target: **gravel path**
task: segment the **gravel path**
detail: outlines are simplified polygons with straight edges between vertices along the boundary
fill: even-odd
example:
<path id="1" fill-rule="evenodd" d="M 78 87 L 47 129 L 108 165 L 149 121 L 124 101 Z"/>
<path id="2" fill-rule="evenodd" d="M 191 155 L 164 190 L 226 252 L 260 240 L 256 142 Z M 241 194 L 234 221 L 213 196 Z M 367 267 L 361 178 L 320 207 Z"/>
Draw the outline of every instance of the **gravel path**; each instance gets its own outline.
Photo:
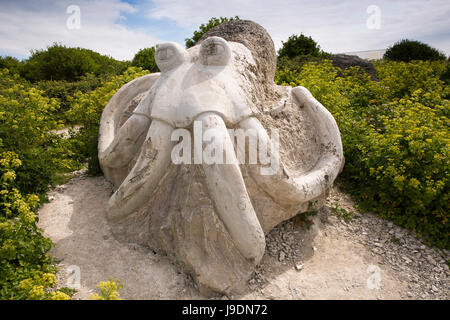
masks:
<path id="1" fill-rule="evenodd" d="M 307 223 L 304 219 L 294 218 L 279 225 L 267 235 L 267 250 L 246 291 L 238 295 L 220 298 L 230 299 L 449 299 L 449 269 L 446 262 L 450 257 L 450 253 L 427 247 L 406 231 L 374 215 L 357 213 L 348 195 L 334 188 L 329 195 L 329 205 L 310 218 L 312 223 Z M 64 287 L 74 279 L 73 269 L 80 270 L 80 287 L 74 298 L 87 299 L 96 290 L 94 285 L 111 277 L 118 278 L 125 284 L 120 296 L 125 299 L 205 299 L 198 292 L 191 278 L 176 268 L 167 257 L 156 254 L 150 249 L 131 244 L 121 243 L 114 239 L 105 218 L 105 207 L 112 190 L 110 184 L 102 177 L 90 177 L 80 174 L 67 183 L 57 188 L 48 195 L 51 201 L 43 206 L 39 213 L 39 226 L 44 229 L 44 233 L 55 242 L 55 246 L 50 253 L 59 260 L 58 287 Z M 349 222 L 340 216 L 353 212 L 353 219 Z"/>
<path id="2" fill-rule="evenodd" d="M 428 247 L 407 231 L 370 213 L 361 214 L 356 211 L 349 196 L 341 192 L 335 186 L 328 199 L 329 204 L 319 212 L 319 217 L 310 228 L 317 228 L 316 232 L 305 232 L 304 227 L 297 230 L 298 220 L 294 218 L 279 225 L 267 236 L 267 254 L 256 275 L 250 282 L 257 291 L 246 297 L 284 299 L 415 299 L 449 299 L 449 269 L 446 262 L 449 258 L 449 252 Z M 278 264 L 288 266 L 286 271 L 274 280 L 273 269 L 268 266 Z M 336 212 L 336 207 L 351 215 L 352 219 L 348 221 Z M 284 283 L 284 288 L 280 288 L 279 283 Z"/>

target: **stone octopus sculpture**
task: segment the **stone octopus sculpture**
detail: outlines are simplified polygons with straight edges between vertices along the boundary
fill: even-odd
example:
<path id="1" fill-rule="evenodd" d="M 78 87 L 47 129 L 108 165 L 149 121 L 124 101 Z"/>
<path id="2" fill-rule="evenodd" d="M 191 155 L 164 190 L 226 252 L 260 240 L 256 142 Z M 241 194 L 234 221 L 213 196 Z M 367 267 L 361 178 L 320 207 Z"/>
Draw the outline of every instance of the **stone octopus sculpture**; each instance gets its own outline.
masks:
<path id="1" fill-rule="evenodd" d="M 251 21 L 237 20 L 217 26 L 206 33 L 194 47 L 186 49 L 175 43 L 162 44 L 156 48 L 155 59 L 161 72 L 140 77 L 123 86 L 111 99 L 103 112 L 100 125 L 99 160 L 105 176 L 117 188 L 108 203 L 107 218 L 116 237 L 120 240 L 145 245 L 170 256 L 184 270 L 193 276 L 202 291 L 226 293 L 239 291 L 250 277 L 265 252 L 265 235 L 279 223 L 301 213 L 321 206 L 330 188 L 343 166 L 343 151 L 338 127 L 332 115 L 303 87 L 276 86 L 273 81 L 276 67 L 276 56 L 273 42 L 264 28 Z M 194 122 L 199 123 L 203 130 L 212 129 L 222 133 L 224 138 L 201 142 L 203 147 L 222 147 L 231 161 L 224 164 L 173 164 L 171 153 L 176 143 L 170 138 L 175 129 L 183 128 L 192 132 Z M 228 133 L 230 128 L 247 130 L 268 143 L 269 154 L 279 151 L 278 167 L 273 174 L 261 174 L 262 164 L 238 163 L 234 142 Z M 267 130 L 278 129 L 280 142 L 279 150 L 272 145 Z"/>

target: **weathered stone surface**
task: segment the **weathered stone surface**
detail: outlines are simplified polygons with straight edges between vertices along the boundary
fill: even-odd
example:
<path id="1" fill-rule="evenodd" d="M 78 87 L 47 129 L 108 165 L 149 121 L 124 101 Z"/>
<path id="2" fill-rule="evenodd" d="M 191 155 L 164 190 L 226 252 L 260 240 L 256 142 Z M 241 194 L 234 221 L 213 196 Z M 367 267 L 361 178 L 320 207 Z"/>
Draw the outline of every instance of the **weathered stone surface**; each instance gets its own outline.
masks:
<path id="1" fill-rule="evenodd" d="M 374 66 L 370 62 L 360 58 L 360 57 L 353 55 L 340 54 L 336 54 L 331 57 L 332 62 L 333 66 L 338 67 L 342 69 L 346 69 L 351 67 L 358 66 L 363 70 L 369 74 L 372 80 L 377 80 L 376 70 Z"/>
<path id="2" fill-rule="evenodd" d="M 330 113 L 303 87 L 292 88 L 276 86 L 273 82 L 276 58 L 272 40 L 262 27 L 250 21 L 240 20 L 213 29 L 197 45 L 187 50 L 174 43 L 160 45 L 156 53 L 156 61 L 163 72 L 136 79 L 119 90 L 105 108 L 101 120 L 99 144 L 99 159 L 105 175 L 117 188 L 109 201 L 107 218 L 117 239 L 149 246 L 170 256 L 184 270 L 192 275 L 203 292 L 236 292 L 248 280 L 265 251 L 265 234 L 281 222 L 298 214 L 321 206 L 328 191 L 339 172 L 343 163 L 342 146 L 338 127 Z M 205 131 L 211 129 L 223 134 L 223 140 L 200 141 L 202 148 L 221 146 L 232 161 L 225 164 L 212 163 L 176 164 L 171 153 L 176 143 L 170 137 L 176 130 L 181 128 L 195 138 L 196 123 Z M 259 139 L 270 142 L 269 136 L 275 128 L 279 133 L 279 161 L 270 174 L 261 174 L 268 165 L 243 163 L 239 165 L 237 159 L 238 149 L 233 146 L 227 129 L 241 129 Z M 272 141 L 268 146 L 270 157 L 278 154 Z M 189 155 L 189 160 L 195 160 L 195 155 Z"/>
<path id="3" fill-rule="evenodd" d="M 240 43 L 250 50 L 259 70 L 260 71 L 256 73 L 261 76 L 260 80 L 271 84 L 273 81 L 276 69 L 277 58 L 273 41 L 270 36 L 264 28 L 252 21 L 246 20 L 232 20 L 215 27 L 206 32 L 199 41 L 199 44 L 209 37 L 215 36 L 220 37 L 228 41 Z"/>

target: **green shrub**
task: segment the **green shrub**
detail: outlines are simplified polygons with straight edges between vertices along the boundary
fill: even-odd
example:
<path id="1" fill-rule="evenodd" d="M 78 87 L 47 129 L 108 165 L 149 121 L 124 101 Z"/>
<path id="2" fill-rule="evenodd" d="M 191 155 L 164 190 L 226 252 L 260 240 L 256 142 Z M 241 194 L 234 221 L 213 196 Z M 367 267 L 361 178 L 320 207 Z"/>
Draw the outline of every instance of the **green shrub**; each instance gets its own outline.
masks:
<path id="1" fill-rule="evenodd" d="M 120 74 L 130 65 L 126 62 L 118 61 L 110 57 L 102 55 L 91 50 L 80 48 L 70 48 L 56 43 L 44 50 L 38 50 L 32 51 L 30 58 L 26 60 L 22 68 L 21 75 L 28 80 L 34 82 L 42 80 L 58 80 L 75 81 L 80 79 L 84 75 L 91 73 L 96 75 L 107 74 Z"/>
<path id="2" fill-rule="evenodd" d="M 0 69 L 2 69 L 6 68 L 12 73 L 19 74 L 21 70 L 22 66 L 22 63 L 16 58 L 10 56 L 6 56 L 4 57 L 0 57 Z"/>
<path id="3" fill-rule="evenodd" d="M 375 63 L 377 74 L 381 83 L 387 91 L 387 97 L 388 101 L 395 99 L 400 99 L 406 96 L 410 96 L 414 92 L 421 88 L 425 95 L 425 92 L 434 98 L 429 103 L 436 103 L 445 96 L 446 92 L 448 93 L 449 87 L 444 85 L 440 78 L 445 71 L 446 67 L 446 63 L 442 61 L 413 61 L 408 63 L 383 60 Z"/>
<path id="4" fill-rule="evenodd" d="M 450 63 L 448 60 L 446 66 L 446 67 L 444 71 L 442 73 L 440 79 L 441 80 L 448 86 L 450 86 Z"/>
<path id="5" fill-rule="evenodd" d="M 24 79 L 18 74 L 11 71 L 7 68 L 0 68 L 0 92 L 5 89 L 11 88 L 12 86 L 21 84 L 24 88 L 30 88 L 31 84 L 25 79 Z"/>
<path id="6" fill-rule="evenodd" d="M 11 186 L 16 178 L 15 171 L 22 163 L 14 152 L 2 152 L 0 156 L 0 299 L 57 299 L 67 298 L 62 292 L 48 290 L 56 284 L 55 269 L 52 258 L 46 254 L 52 246 L 52 242 L 42 236 L 42 230 L 38 228 L 36 224 L 37 220 L 34 212 L 39 202 L 39 198 L 34 195 L 22 195 L 19 190 Z"/>
<path id="7" fill-rule="evenodd" d="M 287 57 L 292 59 L 298 56 L 312 56 L 316 57 L 321 56 L 322 52 L 319 45 L 310 37 L 301 34 L 299 35 L 294 35 L 290 36 L 286 42 L 282 42 L 282 47 L 278 51 L 278 56 L 279 58 L 283 57 Z"/>
<path id="8" fill-rule="evenodd" d="M 383 208 L 378 212 L 399 224 L 432 238 L 441 246 L 448 245 L 449 239 L 448 215 L 450 211 L 449 193 L 450 189 L 449 180 L 450 138 L 448 129 L 449 119 L 444 113 L 450 107 L 450 103 L 446 101 L 441 105 L 426 106 L 419 102 L 421 93 L 421 88 L 410 97 L 389 103 L 394 114 L 384 117 L 384 127 L 382 132 L 374 136 L 373 145 L 367 150 L 365 167 L 369 169 L 370 177 L 375 180 L 376 188 L 367 188 L 365 196 L 376 203 L 372 204 Z"/>
<path id="9" fill-rule="evenodd" d="M 57 172 L 74 170 L 79 167 L 80 157 L 70 147 L 71 142 L 60 138 L 54 134 L 54 130 L 60 129 L 63 124 L 59 121 L 54 120 L 54 116 L 59 108 L 58 101 L 42 96 L 43 92 L 26 84 L 22 84 L 17 75 L 10 75 L 7 69 L 2 69 L 0 73 L 2 84 L 0 91 L 0 151 L 13 151 L 18 154 L 22 161 L 22 165 L 17 171 L 17 178 L 14 185 L 23 193 L 44 193 L 52 183 Z"/>
<path id="10" fill-rule="evenodd" d="M 194 31 L 192 38 L 186 38 L 185 41 L 186 48 L 189 48 L 195 46 L 195 45 L 205 33 L 214 27 L 226 22 L 235 20 L 240 18 L 237 16 L 233 17 L 235 18 L 228 18 L 224 17 L 216 18 L 214 17 L 209 20 L 206 24 L 201 24 L 199 28 L 199 30 Z"/>
<path id="11" fill-rule="evenodd" d="M 293 57 L 295 58 L 290 58 L 286 56 L 278 57 L 277 62 L 277 68 L 280 70 L 285 69 L 285 68 L 293 71 L 300 72 L 305 64 L 312 63 L 312 62 L 321 63 L 330 58 L 330 55 L 326 53 L 322 53 L 318 56 L 306 55 L 300 55 Z"/>
<path id="12" fill-rule="evenodd" d="M 71 97 L 78 91 L 85 93 L 93 90 L 99 86 L 101 82 L 106 80 L 110 75 L 103 75 L 97 76 L 93 74 L 85 74 L 87 75 L 81 76 L 79 80 L 71 82 L 64 80 L 55 81 L 45 80 L 37 82 L 35 85 L 36 88 L 43 91 L 43 95 L 49 98 L 54 98 L 59 101 L 60 107 L 57 114 L 58 118 L 56 119 L 61 119 L 65 120 L 63 116 L 64 112 L 70 108 L 71 101 Z"/>
<path id="13" fill-rule="evenodd" d="M 0 115 L 0 135 L 6 148 L 13 150 L 27 149 L 31 146 L 42 145 L 49 136 L 51 130 L 58 129 L 61 124 L 52 119 L 52 114 L 60 107 L 55 99 L 50 99 L 42 96 L 40 91 L 34 88 L 27 88 L 21 84 L 16 84 L 8 88 L 0 90 L 0 104 L 2 107 Z M 0 76 L 8 76 L 5 73 L 0 71 Z"/>
<path id="14" fill-rule="evenodd" d="M 112 77 L 103 83 L 96 89 L 90 92 L 84 93 L 80 92 L 76 92 L 72 100 L 72 107 L 66 113 L 67 119 L 73 123 L 79 124 L 83 127 L 77 134 L 75 138 L 79 144 L 79 153 L 88 158 L 89 163 L 89 173 L 93 174 L 97 174 L 101 172 L 98 162 L 98 148 L 97 150 L 99 124 L 101 115 L 104 108 L 115 92 L 121 88 L 125 84 L 136 78 L 141 77 L 149 72 L 135 67 L 130 67 L 124 74 Z"/>
<path id="15" fill-rule="evenodd" d="M 37 226 L 35 212 L 42 196 L 54 182 L 59 173 L 78 169 L 83 158 L 75 151 L 78 147 L 75 140 L 61 138 L 52 132 L 61 127 L 61 123 L 53 119 L 55 113 L 59 108 L 58 100 L 42 96 L 43 92 L 35 88 L 16 74 L 11 74 L 7 68 L 0 71 L 0 299 L 70 299 L 65 293 L 52 289 L 56 283 L 55 268 L 51 257 L 46 254 L 53 244 L 42 235 L 42 231 Z M 39 195 L 29 195 L 35 192 Z"/>
<path id="16" fill-rule="evenodd" d="M 155 47 L 151 47 L 149 48 L 145 48 L 138 51 L 134 57 L 131 63 L 132 66 L 139 67 L 145 70 L 147 70 L 151 72 L 158 72 L 160 71 L 155 61 Z"/>
<path id="17" fill-rule="evenodd" d="M 109 281 L 100 281 L 98 285 L 96 287 L 100 290 L 100 294 L 96 293 L 90 296 L 91 301 L 92 300 L 122 300 L 120 297 L 119 291 L 122 290 L 124 285 L 121 283 L 119 279 L 114 280 L 113 278 L 110 278 Z"/>
<path id="18" fill-rule="evenodd" d="M 276 80 L 279 84 L 295 86 L 300 85 L 307 87 L 311 92 L 334 116 L 340 128 L 346 162 L 340 179 L 365 209 L 374 211 L 402 226 L 415 231 L 429 243 L 446 248 L 450 247 L 449 208 L 449 157 L 450 137 L 448 128 L 450 104 L 447 98 L 450 89 L 439 79 L 446 67 L 446 62 L 416 61 L 409 63 L 383 61 L 376 64 L 380 82 L 370 81 L 369 76 L 359 72 L 357 67 L 342 71 L 342 77 L 337 77 L 338 69 L 332 66 L 328 60 L 322 63 L 306 63 L 300 72 L 285 68 L 277 71 Z"/>
<path id="19" fill-rule="evenodd" d="M 398 61 L 409 62 L 413 60 L 445 60 L 446 56 L 442 53 L 426 44 L 421 42 L 404 39 L 396 43 L 391 47 L 387 49 L 386 53 L 384 54 L 384 58 L 389 60 Z"/>

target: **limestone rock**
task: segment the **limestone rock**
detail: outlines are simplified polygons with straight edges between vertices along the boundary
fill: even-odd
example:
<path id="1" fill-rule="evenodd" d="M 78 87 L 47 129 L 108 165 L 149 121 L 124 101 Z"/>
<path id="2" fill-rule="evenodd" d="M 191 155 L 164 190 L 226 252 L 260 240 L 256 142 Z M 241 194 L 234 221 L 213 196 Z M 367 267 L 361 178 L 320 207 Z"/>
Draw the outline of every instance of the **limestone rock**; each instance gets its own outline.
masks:
<path id="1" fill-rule="evenodd" d="M 203 293 L 227 293 L 238 292 L 250 277 L 265 252 L 265 235 L 278 224 L 296 215 L 322 206 L 328 191 L 339 173 L 343 163 L 342 145 L 339 130 L 333 116 L 303 87 L 294 88 L 277 86 L 273 81 L 276 64 L 276 55 L 272 40 L 264 28 L 251 21 L 237 20 L 213 28 L 193 47 L 187 50 L 175 43 L 159 45 L 154 56 L 161 72 L 136 79 L 121 88 L 112 98 L 103 112 L 100 125 L 99 158 L 105 177 L 117 187 L 109 201 L 107 217 L 112 230 L 118 240 L 148 246 L 169 256 L 185 271 L 192 275 Z M 203 156 L 208 148 L 216 155 L 222 150 L 226 156 L 227 162 L 196 162 L 198 145 Z M 258 143 L 243 146 L 239 144 L 238 132 L 245 133 L 249 142 L 254 138 Z M 182 147 L 183 161 L 179 161 L 180 153 L 174 152 L 186 138 L 187 143 Z M 249 162 L 252 152 L 258 152 L 258 163 Z M 207 132 L 214 134 L 213 139 L 204 139 Z M 197 132 L 203 129 L 199 143 Z M 243 154 L 246 160 L 241 162 L 238 158 Z M 261 161 L 264 154 L 268 162 Z M 182 140 L 173 139 L 174 134 Z"/>
<path id="2" fill-rule="evenodd" d="M 355 55 L 337 54 L 331 57 L 332 62 L 333 66 L 338 67 L 342 69 L 346 69 L 351 67 L 358 66 L 363 70 L 369 74 L 372 80 L 378 80 L 375 67 L 370 62 L 363 59 Z"/>

